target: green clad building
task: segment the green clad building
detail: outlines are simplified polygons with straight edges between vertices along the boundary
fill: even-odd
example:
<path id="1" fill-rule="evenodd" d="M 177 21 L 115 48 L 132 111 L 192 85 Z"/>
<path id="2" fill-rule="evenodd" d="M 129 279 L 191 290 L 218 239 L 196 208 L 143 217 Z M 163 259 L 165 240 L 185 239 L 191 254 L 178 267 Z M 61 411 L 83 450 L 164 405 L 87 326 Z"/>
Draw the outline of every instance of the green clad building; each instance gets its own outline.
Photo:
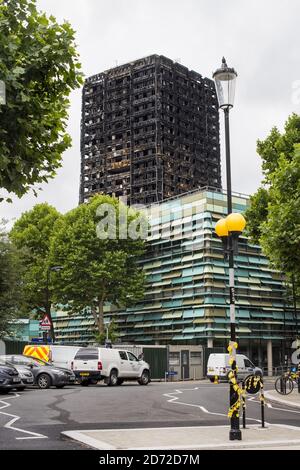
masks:
<path id="1" fill-rule="evenodd" d="M 214 229 L 216 221 L 227 214 L 226 194 L 220 190 L 212 190 L 205 188 L 148 207 L 151 230 L 147 244 L 147 251 L 141 262 L 147 276 L 146 292 L 143 300 L 130 309 L 111 311 L 108 305 L 106 314 L 109 319 L 113 316 L 119 328 L 121 342 L 129 344 L 199 344 L 212 348 L 226 348 L 230 335 L 228 274 L 228 264 L 224 257 L 221 240 L 215 235 Z M 271 269 L 259 246 L 250 244 L 245 236 L 240 236 L 238 253 L 235 257 L 236 311 L 239 351 L 248 354 L 256 364 L 270 367 L 283 363 L 290 342 L 295 335 L 295 320 L 293 310 L 286 305 L 285 290 L 281 274 Z M 57 340 L 68 342 L 93 341 L 93 321 L 90 316 L 84 315 L 70 318 L 60 311 L 54 314 Z M 233 194 L 233 212 L 244 212 L 249 202 L 245 195 Z"/>

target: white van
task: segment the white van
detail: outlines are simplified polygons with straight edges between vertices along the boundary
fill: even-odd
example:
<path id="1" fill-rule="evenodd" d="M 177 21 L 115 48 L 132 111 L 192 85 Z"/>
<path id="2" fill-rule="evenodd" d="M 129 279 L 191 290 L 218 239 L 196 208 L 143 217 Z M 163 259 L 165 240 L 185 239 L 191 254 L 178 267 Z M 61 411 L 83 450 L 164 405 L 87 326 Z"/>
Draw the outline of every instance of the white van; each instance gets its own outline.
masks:
<path id="1" fill-rule="evenodd" d="M 207 368 L 207 378 L 212 382 L 214 381 L 216 376 L 221 380 L 228 380 L 228 374 L 231 369 L 229 362 L 230 357 L 229 354 L 217 353 L 211 353 L 208 359 Z M 263 376 L 263 371 L 259 368 L 254 365 L 247 356 L 240 354 L 236 354 L 236 360 L 238 371 L 237 375 L 238 379 L 243 379 L 249 375 L 258 375 Z"/>
<path id="2" fill-rule="evenodd" d="M 94 382 L 104 379 L 105 383 L 110 386 L 121 385 L 126 380 L 137 380 L 140 385 L 147 385 L 150 380 L 150 369 L 149 364 L 142 360 L 140 360 L 130 351 L 115 349 L 95 347 L 88 347 L 78 350 L 72 363 L 72 369 L 75 374 L 76 378 L 80 379 L 82 385 L 86 386 Z"/>
<path id="3" fill-rule="evenodd" d="M 50 349 L 50 352 L 49 357 L 50 361 L 54 366 L 59 367 L 70 369 L 71 369 L 71 364 L 76 354 L 80 348 L 81 347 L 71 346 L 49 345 Z"/>

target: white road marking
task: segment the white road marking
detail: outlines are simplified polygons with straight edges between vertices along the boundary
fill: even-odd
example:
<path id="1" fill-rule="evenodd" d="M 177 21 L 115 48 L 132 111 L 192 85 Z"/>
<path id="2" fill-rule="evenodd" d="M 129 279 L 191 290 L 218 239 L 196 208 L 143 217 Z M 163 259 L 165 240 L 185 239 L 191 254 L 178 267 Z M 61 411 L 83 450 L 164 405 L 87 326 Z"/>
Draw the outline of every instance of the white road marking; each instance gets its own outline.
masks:
<path id="1" fill-rule="evenodd" d="M 253 397 L 247 398 L 247 401 L 254 401 L 256 397 L 254 395 Z"/>
<path id="2" fill-rule="evenodd" d="M 267 402 L 266 405 L 269 408 L 273 410 L 288 412 L 293 413 L 300 414 L 300 409 L 299 411 L 287 409 L 285 408 L 281 408 L 274 406 L 270 403 Z M 260 403 L 260 401 L 256 399 L 258 398 L 254 396 L 255 397 L 248 398 L 248 401 L 254 401 L 256 403 Z M 285 406 L 293 406 L 291 405 L 285 404 L 287 405 Z"/>
<path id="3" fill-rule="evenodd" d="M 282 411 L 292 413 L 300 414 L 300 411 L 292 410 L 284 408 L 280 408 L 276 407 L 269 403 L 267 403 L 268 408 L 272 408 L 274 410 Z"/>
<path id="4" fill-rule="evenodd" d="M 30 437 L 18 437 L 14 438 L 17 440 L 26 439 L 38 439 L 49 438 L 46 436 L 41 434 L 28 431 L 12 426 L 15 422 L 22 418 L 21 417 L 16 415 L 11 414 L 1 411 L 2 410 L 6 408 L 11 406 L 11 404 L 6 402 L 9 400 L 20 397 L 19 393 L 14 393 L 14 395 L 5 399 L 7 401 L 1 400 L 0 399 L 0 415 L 6 416 L 12 418 L 9 422 L 4 425 L 3 427 L 9 429 L 30 435 Z M 3 406 L 1 406 L 2 403 Z"/>
<path id="5" fill-rule="evenodd" d="M 178 401 L 179 396 L 174 396 L 182 393 L 182 391 L 189 391 L 198 390 L 199 388 L 200 387 L 196 387 L 191 389 L 176 390 L 173 392 L 166 394 L 162 395 L 171 398 L 168 400 L 166 400 L 170 403 L 178 404 L 193 407 L 195 407 L 199 409 L 203 412 L 207 414 L 225 417 L 228 418 L 227 414 L 217 412 L 213 412 L 206 409 L 204 406 L 200 405 L 194 404 Z M 247 420 L 251 420 L 256 422 L 261 423 L 261 420 L 248 417 L 247 416 Z M 270 424 L 266 422 L 265 424 Z"/>

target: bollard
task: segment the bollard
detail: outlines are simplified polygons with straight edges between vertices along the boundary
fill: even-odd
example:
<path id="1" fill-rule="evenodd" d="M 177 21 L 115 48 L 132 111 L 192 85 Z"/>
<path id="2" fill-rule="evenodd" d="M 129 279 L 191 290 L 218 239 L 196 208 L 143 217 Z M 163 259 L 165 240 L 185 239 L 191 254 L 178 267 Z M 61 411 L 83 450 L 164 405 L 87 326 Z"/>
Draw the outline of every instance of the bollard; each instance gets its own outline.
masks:
<path id="1" fill-rule="evenodd" d="M 264 428 L 265 428 L 265 402 L 263 386 L 263 381 L 261 378 L 260 383 L 260 392 L 261 410 L 261 427 Z"/>
<path id="2" fill-rule="evenodd" d="M 246 429 L 246 408 L 245 391 L 245 384 L 243 380 L 242 387 L 243 391 L 242 398 L 242 419 L 243 429 Z"/>
<path id="3" fill-rule="evenodd" d="M 280 390 L 282 394 L 286 395 L 286 382 L 287 382 L 285 378 L 286 377 L 281 377 L 280 380 Z"/>

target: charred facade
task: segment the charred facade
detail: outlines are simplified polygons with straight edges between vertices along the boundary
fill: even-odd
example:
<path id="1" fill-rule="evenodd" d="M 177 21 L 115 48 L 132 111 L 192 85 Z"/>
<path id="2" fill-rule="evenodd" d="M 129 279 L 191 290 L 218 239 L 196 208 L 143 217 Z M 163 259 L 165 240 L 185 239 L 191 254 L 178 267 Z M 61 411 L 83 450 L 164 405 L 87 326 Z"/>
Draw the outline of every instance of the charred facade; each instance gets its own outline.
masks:
<path id="1" fill-rule="evenodd" d="M 96 193 L 114 194 L 118 197 L 126 196 L 129 204 L 150 204 L 204 186 L 221 188 L 221 177 L 218 104 L 213 81 L 163 56 L 152 55 L 147 57 L 109 70 L 91 77 L 86 80 L 83 90 L 81 136 L 81 170 L 80 203 L 85 202 Z"/>

